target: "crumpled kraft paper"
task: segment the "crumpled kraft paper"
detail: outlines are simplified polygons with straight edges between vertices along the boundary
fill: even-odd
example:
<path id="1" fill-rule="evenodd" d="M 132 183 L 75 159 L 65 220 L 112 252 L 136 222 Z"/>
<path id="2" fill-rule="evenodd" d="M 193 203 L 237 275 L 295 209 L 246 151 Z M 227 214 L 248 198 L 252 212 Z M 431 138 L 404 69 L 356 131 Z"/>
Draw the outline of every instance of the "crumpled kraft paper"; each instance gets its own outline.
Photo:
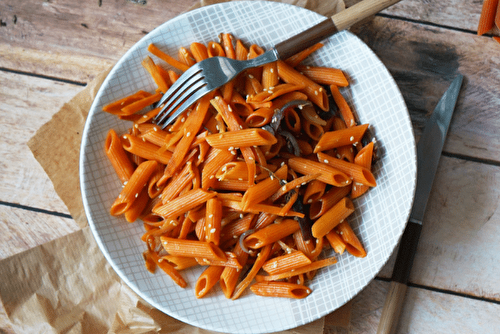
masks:
<path id="1" fill-rule="evenodd" d="M 88 226 L 81 198 L 78 173 L 81 136 L 87 115 L 93 100 L 109 71 L 104 71 L 69 102 L 65 104 L 51 120 L 42 126 L 28 144 L 34 155 L 52 181 L 56 191 L 66 205 L 71 215 L 82 230 L 73 233 L 0 261 L 0 276 L 2 280 L 0 287 L 0 298 L 14 329 L 21 333 L 174 333 L 214 333 L 182 323 L 152 307 L 128 287 L 118 276 L 107 262 L 97 245 Z M 325 321 L 329 327 L 347 327 L 350 319 L 350 302 L 335 312 L 314 322 L 281 333 L 308 334 L 324 333 Z M 325 15 L 330 15 L 345 8 L 343 1 L 295 0 L 283 0 L 285 2 L 311 9 Z M 196 7 L 219 2 L 202 0 Z"/>

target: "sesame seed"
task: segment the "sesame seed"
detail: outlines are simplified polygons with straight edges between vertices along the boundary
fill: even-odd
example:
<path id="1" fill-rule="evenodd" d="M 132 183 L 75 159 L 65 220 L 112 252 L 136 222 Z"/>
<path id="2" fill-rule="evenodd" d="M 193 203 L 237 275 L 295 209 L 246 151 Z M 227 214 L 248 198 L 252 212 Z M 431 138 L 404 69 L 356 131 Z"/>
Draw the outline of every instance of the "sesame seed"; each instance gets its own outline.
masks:
<path id="1" fill-rule="evenodd" d="M 315 95 L 319 95 L 318 91 L 315 91 L 314 93 Z"/>
<path id="2" fill-rule="evenodd" d="M 271 73 L 274 73 L 274 69 L 272 67 L 270 70 Z"/>
<path id="3" fill-rule="evenodd" d="M 181 119 L 181 122 L 185 122 L 185 118 L 183 116 Z"/>
<path id="4" fill-rule="evenodd" d="M 324 159 L 324 163 L 328 163 L 327 164 L 330 162 L 326 159 Z"/>
<path id="5" fill-rule="evenodd" d="M 252 79 L 255 77 L 251 74 L 250 74 L 247 76 L 251 79 Z"/>
<path id="6" fill-rule="evenodd" d="M 217 229 L 213 228 L 210 230 L 210 234 L 211 232 L 212 234 L 216 232 L 216 230 Z"/>
<path id="7" fill-rule="evenodd" d="M 286 186 L 284 186 L 280 189 L 282 189 L 282 191 L 286 191 Z"/>
<path id="8" fill-rule="evenodd" d="M 191 132 L 187 132 L 186 137 L 189 137 L 191 134 Z"/>
<path id="9" fill-rule="evenodd" d="M 354 142 L 354 136 L 351 136 L 349 140 L 352 142 L 353 140 Z"/>
<path id="10" fill-rule="evenodd" d="M 209 214 L 208 218 L 211 218 L 209 219 L 213 218 L 213 214 Z"/>
<path id="11" fill-rule="evenodd" d="M 136 193 L 135 196 L 136 199 L 139 195 L 139 193 Z"/>
<path id="12" fill-rule="evenodd" d="M 233 111 L 231 107 L 229 105 L 228 107 L 228 111 L 231 112 Z"/>
<path id="13" fill-rule="evenodd" d="M 307 203 L 308 201 L 308 203 L 312 203 L 312 199 L 310 199 L 312 198 L 308 199 Z"/>

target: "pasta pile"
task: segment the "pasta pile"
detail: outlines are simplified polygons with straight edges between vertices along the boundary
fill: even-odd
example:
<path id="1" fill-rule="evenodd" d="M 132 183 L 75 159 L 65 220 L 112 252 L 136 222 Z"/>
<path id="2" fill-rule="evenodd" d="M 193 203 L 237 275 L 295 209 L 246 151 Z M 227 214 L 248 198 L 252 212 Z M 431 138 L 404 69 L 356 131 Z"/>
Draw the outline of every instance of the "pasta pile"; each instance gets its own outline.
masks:
<path id="1" fill-rule="evenodd" d="M 194 286 L 197 299 L 206 296 L 218 282 L 226 298 L 237 299 L 248 289 L 256 295 L 305 299 L 312 291 L 307 285 L 319 269 L 336 263 L 336 257 L 320 257 L 323 249 L 331 247 L 340 255 L 345 251 L 357 257 L 366 257 L 366 251 L 348 223 L 347 217 L 355 210 L 352 200 L 377 185 L 371 169 L 374 152 L 373 141 L 363 146 L 362 139 L 369 124 L 357 124 L 354 115 L 338 88 L 349 84 L 343 72 L 339 69 L 301 65 L 302 60 L 321 47 L 320 43 L 288 59 L 248 70 L 218 90 L 202 98 L 163 131 L 152 121 L 160 108 L 144 111 L 146 107 L 156 104 L 180 74 L 195 63 L 208 57 L 221 56 L 244 60 L 258 56 L 265 51 L 257 45 L 246 46 L 227 32 L 219 36 L 219 42 L 193 43 L 187 48 L 181 48 L 176 58 L 166 54 L 152 43 L 147 50 L 158 59 L 147 56 L 142 63 L 159 88 L 153 93 L 140 91 L 105 106 L 102 110 L 134 123 L 127 133 L 119 135 L 111 128 L 106 139 L 105 151 L 124 186 L 109 210 L 112 216 L 123 215 L 129 223 L 141 219 L 146 230 L 141 238 L 147 248 L 143 254 L 147 270 L 153 273 L 159 267 L 181 287 L 188 286 L 181 271 L 199 265 L 205 268 Z M 167 64 L 175 69 L 167 70 L 162 66 Z M 327 90 L 331 92 L 331 102 Z"/>

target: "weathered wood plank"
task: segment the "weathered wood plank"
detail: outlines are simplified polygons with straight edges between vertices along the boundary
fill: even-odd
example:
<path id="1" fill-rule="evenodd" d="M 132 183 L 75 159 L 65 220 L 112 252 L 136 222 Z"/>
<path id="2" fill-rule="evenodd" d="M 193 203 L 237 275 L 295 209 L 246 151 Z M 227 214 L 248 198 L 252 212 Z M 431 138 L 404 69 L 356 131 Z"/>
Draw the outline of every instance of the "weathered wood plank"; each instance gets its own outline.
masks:
<path id="1" fill-rule="evenodd" d="M 424 1 L 418 0 L 403 0 L 383 11 L 381 13 L 408 19 L 444 26 L 474 31 L 477 31 L 478 24 L 483 2 L 482 0 L 428 0 Z M 350 6 L 362 0 L 345 0 L 346 6 Z"/>
<path id="2" fill-rule="evenodd" d="M 73 232 L 77 231 L 79 228 L 73 219 L 58 216 L 39 212 L 16 208 L 4 205 L 0 205 L 0 244 L 9 246 L 0 248 L 0 260 L 66 235 Z"/>
<path id="3" fill-rule="evenodd" d="M 401 90 L 410 112 L 417 136 L 420 134 L 427 114 L 432 112 L 439 99 L 457 74 L 462 73 L 465 77 L 444 150 L 451 153 L 498 161 L 500 157 L 500 145 L 497 135 L 500 124 L 498 113 L 500 107 L 497 86 L 500 81 L 500 73 L 495 70 L 500 64 L 500 58 L 487 56 L 498 53 L 498 44 L 490 38 L 486 39 L 471 33 L 467 33 L 380 17 L 376 17 L 363 25 L 356 26 L 353 30 L 379 57 L 388 68 Z"/>
<path id="4" fill-rule="evenodd" d="M 18 74 L 0 71 L 0 80 L 3 84 L 0 93 L 0 133 L 0 154 L 2 158 L 0 164 L 2 172 L 0 176 L 0 201 L 19 204 L 57 212 L 68 213 L 67 208 L 55 192 L 52 183 L 42 168 L 38 163 L 27 145 L 27 141 L 34 135 L 37 129 L 51 118 L 65 102 L 69 101 L 73 96 L 83 89 L 83 87 L 75 85 Z"/>
<path id="5" fill-rule="evenodd" d="M 167 3 L 157 0 L 147 1 L 146 5 L 139 5 L 127 0 L 111 1 L 75 1 L 71 0 L 31 1 L 5 0 L 0 3 L 0 18 L 3 23 L 0 29 L 0 67 L 82 82 L 88 82 L 99 73 L 115 63 L 130 47 L 151 30 L 189 8 L 196 0 Z"/>
<path id="6" fill-rule="evenodd" d="M 500 233 L 500 167 L 462 160 L 443 156 L 440 162 L 424 219 L 423 228 L 416 254 L 410 279 L 412 283 L 446 290 L 459 292 L 477 297 L 492 299 L 500 301 L 500 269 L 497 264 L 500 246 L 496 239 Z M 384 278 L 390 278 L 395 261 L 396 250 L 378 276 Z"/>

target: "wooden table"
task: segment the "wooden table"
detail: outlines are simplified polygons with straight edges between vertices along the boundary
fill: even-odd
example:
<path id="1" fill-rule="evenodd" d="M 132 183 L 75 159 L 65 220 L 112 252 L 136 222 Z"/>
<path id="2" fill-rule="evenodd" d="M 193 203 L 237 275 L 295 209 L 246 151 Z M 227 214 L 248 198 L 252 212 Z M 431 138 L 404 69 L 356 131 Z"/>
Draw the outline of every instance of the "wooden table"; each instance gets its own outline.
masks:
<path id="1" fill-rule="evenodd" d="M 393 75 L 402 92 L 410 112 L 416 136 L 420 134 L 424 121 L 452 80 L 460 72 L 466 77 L 445 146 L 427 211 L 399 329 L 399 333 L 500 333 L 500 161 L 500 45 L 487 36 L 477 36 L 476 30 L 482 5 L 480 0 L 403 0 L 399 4 L 350 29 L 373 49 Z M 2 157 L 0 179 L 0 258 L 5 258 L 80 229 L 55 192 L 51 182 L 26 145 L 37 129 L 98 74 L 111 66 L 139 39 L 158 25 L 188 9 L 196 1 L 154 0 L 145 1 L 107 0 L 82 1 L 74 0 L 1 0 L 0 5 L 0 153 Z M 389 284 L 394 260 L 394 255 L 374 281 L 353 300 L 350 329 L 335 328 L 326 321 L 325 333 L 375 333 Z M 5 312 L 0 309 L 0 333 L 13 333 Z M 346 4 L 351 5 L 357 0 L 348 0 Z"/>

